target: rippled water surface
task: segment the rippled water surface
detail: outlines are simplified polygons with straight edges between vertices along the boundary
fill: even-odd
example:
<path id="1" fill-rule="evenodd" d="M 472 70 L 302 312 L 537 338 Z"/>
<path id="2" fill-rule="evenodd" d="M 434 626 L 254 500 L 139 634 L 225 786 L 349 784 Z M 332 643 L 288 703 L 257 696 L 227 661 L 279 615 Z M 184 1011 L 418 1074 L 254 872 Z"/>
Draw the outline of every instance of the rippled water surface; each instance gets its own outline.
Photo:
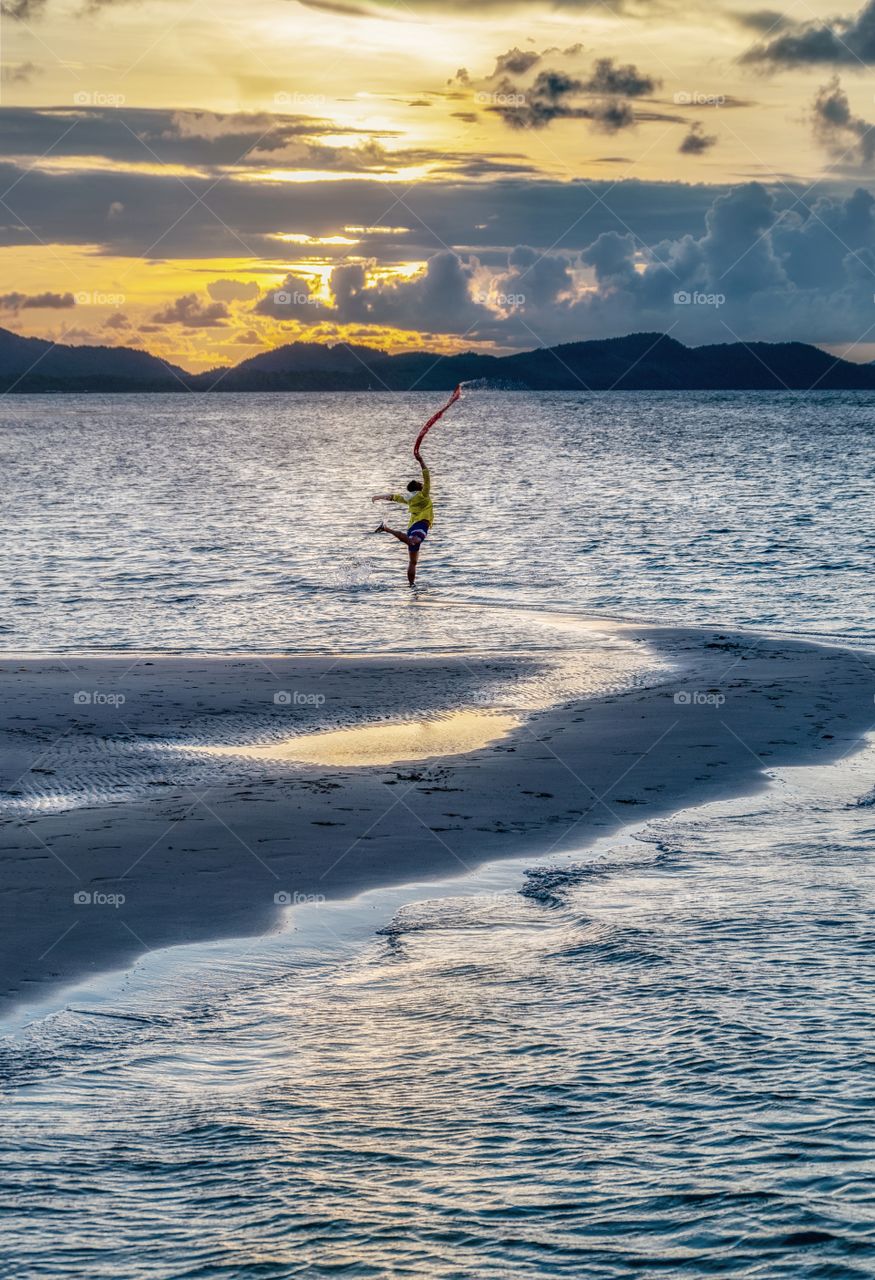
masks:
<path id="1" fill-rule="evenodd" d="M 537 1277 L 860 1277 L 875 1272 L 872 1117 L 873 962 L 872 758 L 863 756 L 842 770 L 794 770 L 754 801 L 723 803 L 656 823 L 546 867 L 502 864 L 478 884 L 365 918 L 360 944 L 341 945 L 339 908 L 313 908 L 310 931 L 255 941 L 234 958 L 211 963 L 207 947 L 170 988 L 167 967 L 154 972 L 148 959 L 103 1004 L 86 992 L 7 1042 L 2 1056 L 5 1217 L 12 1275 L 98 1277 Z"/>
<path id="2" fill-rule="evenodd" d="M 370 505 L 370 494 L 401 486 L 413 473 L 410 447 L 416 429 L 435 407 L 434 395 L 383 394 L 6 397 L 0 406 L 0 448 L 6 497 L 0 541 L 0 645 L 7 649 L 150 648 L 242 650 L 404 647 L 414 630 L 418 647 L 519 643 L 519 624 L 474 612 L 411 616 L 402 547 L 388 538 L 366 536 L 386 509 Z M 873 636 L 875 509 L 873 501 L 875 397 L 863 394 L 468 393 L 428 439 L 438 518 L 420 559 L 425 598 L 512 602 L 666 620 L 768 626 L 800 633 Z"/>
<path id="3" fill-rule="evenodd" d="M 491 1278 L 857 1280 L 875 1276 L 873 755 L 869 751 L 830 769 L 784 770 L 767 792 L 654 821 L 544 866 L 505 861 L 449 885 L 375 891 L 354 902 L 294 906 L 284 929 L 247 942 L 206 944 L 147 955 L 128 973 L 93 979 L 61 997 L 45 1017 L 6 1020 L 0 1051 L 2 1177 L 0 1275 L 31 1280 L 274 1280 L 339 1277 Z M 406 588 L 403 548 L 365 533 L 377 520 L 368 495 L 407 480 L 409 441 L 434 404 L 424 395 L 7 397 L 0 404 L 0 446 L 7 498 L 0 541 L 0 648 L 30 650 L 108 649 L 503 651 L 508 661 L 541 649 L 564 654 L 526 695 L 534 707 L 571 697 L 579 629 L 562 642 L 560 612 L 755 626 L 874 645 L 873 396 L 469 394 L 430 440 L 439 520 L 422 554 L 421 591 Z"/>

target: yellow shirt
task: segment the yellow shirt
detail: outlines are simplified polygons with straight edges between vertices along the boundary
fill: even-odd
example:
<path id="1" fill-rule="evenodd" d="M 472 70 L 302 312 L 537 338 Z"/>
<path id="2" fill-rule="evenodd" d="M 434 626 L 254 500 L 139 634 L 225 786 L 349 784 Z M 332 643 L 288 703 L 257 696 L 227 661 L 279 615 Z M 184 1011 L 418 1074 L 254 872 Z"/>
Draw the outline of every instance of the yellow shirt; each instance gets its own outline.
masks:
<path id="1" fill-rule="evenodd" d="M 434 514 L 432 502 L 430 496 L 430 474 L 428 468 L 422 468 L 423 486 L 421 490 L 408 495 L 392 494 L 392 501 L 407 505 L 409 510 L 408 528 L 419 521 L 427 520 L 431 526 L 434 520 Z"/>

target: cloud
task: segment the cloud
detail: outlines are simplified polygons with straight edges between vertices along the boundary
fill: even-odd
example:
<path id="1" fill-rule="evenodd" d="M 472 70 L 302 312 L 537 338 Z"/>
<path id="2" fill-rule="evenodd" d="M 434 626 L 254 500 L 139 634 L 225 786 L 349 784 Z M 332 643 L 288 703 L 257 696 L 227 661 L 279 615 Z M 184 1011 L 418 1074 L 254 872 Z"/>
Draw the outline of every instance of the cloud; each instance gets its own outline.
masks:
<path id="1" fill-rule="evenodd" d="M 28 309 L 67 309 L 75 306 L 75 299 L 72 293 L 61 294 L 52 292 L 30 295 L 19 292 L 10 292 L 0 296 L 0 310 L 15 312 Z"/>
<path id="2" fill-rule="evenodd" d="M 497 305 L 501 308 L 503 299 L 515 300 L 509 305 L 517 305 L 516 300 L 523 295 L 530 307 L 539 308 L 555 304 L 562 299 L 574 296 L 575 285 L 571 267 L 575 257 L 563 254 L 540 253 L 530 246 L 517 246 L 508 256 L 508 271 L 498 274 L 492 296 L 497 298 Z"/>
<path id="3" fill-rule="evenodd" d="M 860 189 L 848 198 L 822 197 L 807 211 L 782 214 L 771 192 L 753 182 L 719 196 L 706 215 L 704 233 L 643 247 L 630 235 L 606 231 L 580 255 L 580 262 L 592 270 L 595 286 L 533 310 L 527 298 L 520 318 L 545 341 L 645 330 L 672 330 L 674 336 L 694 342 L 752 340 L 856 341 L 875 324 L 875 198 Z"/>
<path id="4" fill-rule="evenodd" d="M 331 145 L 323 140 L 323 135 L 337 135 L 338 123 L 313 116 L 266 113 L 238 114 L 96 105 L 82 101 L 69 108 L 1 107 L 0 120 L 3 150 L 7 157 L 30 157 L 36 162 L 47 153 L 58 158 L 110 160 L 154 169 L 162 165 L 178 165 L 225 176 L 278 169 L 380 174 L 411 167 L 434 165 L 445 171 L 456 167 L 463 171 L 471 162 L 470 152 L 451 152 L 445 147 L 387 147 L 384 140 L 395 135 L 345 127 L 342 132 L 360 136 L 357 144 Z M 493 156 L 496 168 L 513 169 Z M 96 96 L 84 90 L 80 96 L 88 100 Z"/>
<path id="5" fill-rule="evenodd" d="M 463 332 L 489 320 L 491 313 L 487 305 L 473 296 L 472 285 L 480 263 L 475 259 L 466 260 L 454 252 L 442 251 L 432 256 L 421 271 L 411 277 L 371 278 L 375 263 L 352 262 L 335 267 L 329 278 L 330 301 L 326 302 L 313 295 L 308 281 L 296 275 L 288 275 L 279 288 L 268 291 L 255 306 L 254 312 L 278 319 L 320 321 L 326 320 L 345 325 L 367 325 L 433 333 Z"/>
<path id="6" fill-rule="evenodd" d="M 383 263 L 426 260 L 439 244 L 468 246 L 482 258 L 521 243 L 545 247 L 561 241 L 562 246 L 579 250 L 606 229 L 631 227 L 645 243 L 680 234 L 700 223 L 715 194 L 727 189 L 667 182 L 557 181 L 526 176 L 493 178 L 489 183 L 451 179 L 405 184 L 406 225 L 386 231 L 386 189 L 382 183 L 366 179 L 284 184 L 191 177 L 183 184 L 170 174 L 68 168 L 48 170 L 0 162 L 0 182 L 8 209 L 0 224 L 0 245 L 58 244 L 92 246 L 104 254 L 154 260 L 239 258 L 244 244 L 254 259 L 275 261 L 282 232 L 304 233 L 323 240 L 348 233 L 346 227 L 358 226 L 356 255 Z M 320 261 L 342 259 L 350 252 L 349 245 L 320 243 L 309 252 Z M 125 206 L 123 216 L 107 219 L 107 210 L 114 201 Z M 302 245 L 294 257 L 301 262 L 309 253 Z"/>
<path id="7" fill-rule="evenodd" d="M 678 151 L 683 154 L 697 155 L 705 152 L 714 146 L 718 140 L 716 135 L 709 135 L 704 132 L 704 128 L 700 122 L 693 122 L 678 147 Z"/>
<path id="8" fill-rule="evenodd" d="M 233 114 L 95 105 L 87 100 L 95 96 L 85 91 L 67 108 L 0 107 L 0 128 L 5 156 L 41 156 L 49 151 L 59 157 L 91 156 L 137 164 L 184 164 L 208 167 L 243 164 L 250 167 L 278 164 L 278 157 L 305 157 L 308 149 L 321 134 L 336 132 L 336 125 L 311 116 L 267 113 Z"/>
<path id="9" fill-rule="evenodd" d="M 772 38 L 763 40 L 743 55 L 741 62 L 778 67 L 822 65 L 849 65 L 858 67 L 875 63 L 875 0 L 870 1 L 852 18 L 837 17 L 826 21 L 813 21 L 795 25 Z"/>
<path id="10" fill-rule="evenodd" d="M 653 112 L 637 116 L 629 100 L 652 93 L 660 82 L 631 65 L 619 66 L 610 57 L 597 60 L 588 78 L 583 80 L 559 69 L 541 69 L 530 87 L 521 87 L 506 77 L 499 82 L 495 93 L 491 95 L 490 110 L 498 114 L 507 125 L 514 129 L 544 129 L 556 119 L 587 119 L 597 131 L 612 133 L 634 126 L 641 118 L 676 121 L 679 117 Z"/>
<path id="11" fill-rule="evenodd" d="M 642 73 L 633 65 L 617 66 L 611 58 L 602 58 L 597 60 L 594 70 L 584 86 L 587 92 L 602 95 L 611 95 L 629 97 L 636 97 L 652 93 L 660 82 L 652 77 Z"/>
<path id="12" fill-rule="evenodd" d="M 352 263 L 333 270 L 330 297 L 319 318 L 364 330 L 389 326 L 411 331 L 453 334 L 475 343 L 492 343 L 509 350 L 643 331 L 669 331 L 689 343 L 792 339 L 824 343 L 853 342 L 875 329 L 875 197 L 860 189 L 847 198 L 823 197 L 807 209 L 782 210 L 773 194 L 759 183 L 750 183 L 724 192 L 713 201 L 698 232 L 646 245 L 626 230 L 604 230 L 580 251 L 544 251 L 522 244 L 488 267 L 476 257 L 440 251 L 413 279 L 372 279 L 363 263 Z"/>
<path id="13" fill-rule="evenodd" d="M 598 104 L 593 108 L 592 118 L 594 126 L 602 132 L 610 134 L 635 125 L 636 119 L 635 113 L 630 103 L 621 99 L 607 99 L 603 102 Z"/>
<path id="14" fill-rule="evenodd" d="M 875 127 L 864 119 L 852 113 L 848 98 L 841 86 L 838 76 L 834 76 L 829 83 L 818 90 L 813 106 L 814 133 L 817 140 L 836 156 L 843 158 L 850 153 L 859 161 L 869 164 L 875 155 Z"/>
<path id="15" fill-rule="evenodd" d="M 241 345 L 253 346 L 260 345 L 265 345 L 265 341 L 254 329 L 250 328 L 235 335 L 234 342 Z"/>
<path id="16" fill-rule="evenodd" d="M 221 279 L 208 283 L 207 288 L 208 295 L 215 301 L 228 302 L 252 300 L 258 297 L 259 286 L 253 282 L 245 282 L 229 279 Z"/>
<path id="17" fill-rule="evenodd" d="M 799 23 L 792 19 L 788 15 L 772 9 L 762 9 L 740 13 L 736 13 L 732 15 L 738 24 L 748 29 L 756 31 L 764 35 L 774 32 L 782 31 L 799 26 Z"/>
<path id="18" fill-rule="evenodd" d="M 497 79 L 509 75 L 524 75 L 546 57 L 551 55 L 566 57 L 574 57 L 580 54 L 584 45 L 577 43 L 564 49 L 553 47 L 540 52 L 533 50 L 522 50 L 517 47 L 497 56 L 495 66 L 488 79 Z M 464 71 L 466 78 L 465 83 L 470 83 L 470 76 Z"/>
<path id="19" fill-rule="evenodd" d="M 499 82 L 490 109 L 501 117 L 505 124 L 514 129 L 542 129 L 558 118 L 590 118 L 590 112 L 571 105 L 569 99 L 584 92 L 584 85 L 582 81 L 561 71 L 544 70 L 539 72 L 532 86 L 526 89 L 522 89 L 506 78 Z"/>
<path id="20" fill-rule="evenodd" d="M 253 309 L 255 313 L 281 320 L 302 319 L 313 322 L 329 314 L 324 305 L 315 292 L 311 281 L 307 278 L 290 272 L 278 287 L 273 288 L 260 298 Z"/>
<path id="21" fill-rule="evenodd" d="M 41 69 L 35 64 L 29 61 L 20 63 L 0 63 L 0 81 L 7 84 L 22 84 L 30 82 Z"/>
<path id="22" fill-rule="evenodd" d="M 300 0 L 308 7 L 348 16 L 405 22 L 418 19 L 418 14 L 440 16 L 449 11 L 461 11 L 464 17 L 472 12 L 471 0 L 408 0 L 400 7 L 396 0 L 371 0 L 367 5 L 347 2 L 347 0 Z M 557 0 L 554 7 L 574 11 L 594 10 L 601 15 L 605 10 L 618 13 L 627 13 L 630 18 L 641 16 L 642 6 L 626 0 Z M 509 10 L 531 11 L 531 0 L 481 0 L 476 8 L 487 14 L 496 13 L 503 19 Z"/>
<path id="23" fill-rule="evenodd" d="M 515 47 L 503 54 L 498 55 L 492 77 L 497 78 L 506 74 L 517 75 L 525 74 L 541 60 L 542 54 L 533 50 L 524 51 Z"/>
<path id="24" fill-rule="evenodd" d="M 477 264 L 476 260 L 466 261 L 454 252 L 442 251 L 430 258 L 424 271 L 411 278 L 367 284 L 362 264 L 337 267 L 331 274 L 330 285 L 334 300 L 334 314 L 341 323 L 365 323 L 395 326 L 406 329 L 423 329 L 433 333 L 465 332 L 489 317 L 489 308 L 472 298 L 472 282 Z"/>
<path id="25" fill-rule="evenodd" d="M 342 0 L 299 0 L 304 6 L 343 17 L 367 18 L 372 16 L 368 9 L 352 3 L 346 3 Z"/>
<path id="26" fill-rule="evenodd" d="M 114 312 L 104 323 L 104 328 L 107 329 L 119 331 L 127 330 L 131 328 L 131 323 L 127 315 L 121 312 Z"/>
<path id="27" fill-rule="evenodd" d="M 40 17 L 46 5 L 46 0 L 0 0 L 0 14 L 15 21 L 29 22 Z"/>
<path id="28" fill-rule="evenodd" d="M 93 105 L 87 100 L 95 95 L 82 91 L 82 100 L 67 108 L 0 107 L 0 127 L 5 155 L 38 157 L 50 151 L 55 157 L 97 157 L 141 165 L 173 164 L 212 169 L 298 168 L 359 171 L 416 163 L 429 158 L 432 152 L 406 149 L 393 156 L 374 135 L 364 132 L 357 146 L 330 146 L 321 141 L 321 135 L 337 133 L 337 124 L 315 116 L 274 113 L 226 114 L 209 112 Z"/>
<path id="29" fill-rule="evenodd" d="M 194 292 L 180 297 L 152 317 L 156 323 L 166 325 L 177 324 L 189 329 L 202 329 L 222 326 L 230 316 L 228 310 L 223 302 L 204 303 Z"/>

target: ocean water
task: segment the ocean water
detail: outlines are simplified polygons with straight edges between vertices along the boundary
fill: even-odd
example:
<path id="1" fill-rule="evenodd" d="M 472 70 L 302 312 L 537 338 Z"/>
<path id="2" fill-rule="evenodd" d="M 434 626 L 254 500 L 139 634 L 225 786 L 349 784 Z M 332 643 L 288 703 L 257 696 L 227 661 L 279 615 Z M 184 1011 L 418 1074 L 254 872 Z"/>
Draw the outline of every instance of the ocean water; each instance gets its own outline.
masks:
<path id="1" fill-rule="evenodd" d="M 786 769 L 755 799 L 716 804 L 633 829 L 550 865 L 498 863 L 472 883 L 419 888 L 398 902 L 381 890 L 354 904 L 302 908 L 298 934 L 148 956 L 126 977 L 68 994 L 64 1007 L 0 1042 L 4 1237 L 9 1276 L 138 1278 L 411 1277 L 446 1280 L 559 1276 L 614 1280 L 728 1276 L 775 1280 L 865 1280 L 875 1272 L 872 1052 L 875 991 L 872 752 L 839 769 Z"/>
<path id="2" fill-rule="evenodd" d="M 870 749 L 834 767 L 778 771 L 767 791 L 640 825 L 563 858 L 499 863 L 453 883 L 376 891 L 353 902 L 295 907 L 280 931 L 255 940 L 172 949 L 62 994 L 40 1017 L 8 1018 L 0 1029 L 4 1229 L 0 1276 L 94 1280 L 321 1280 L 330 1277 L 494 1278 L 856 1280 L 875 1276 L 875 1152 L 872 1135 L 875 980 L 875 755 Z M 94 649 L 547 652 L 581 643 L 544 622 L 548 611 L 754 627 L 853 644 L 875 650 L 873 451 L 874 397 L 863 395 L 547 395 L 471 393 L 430 439 L 439 520 L 421 556 L 421 588 L 406 588 L 403 548 L 364 533 L 377 519 L 367 497 L 407 479 L 406 449 L 433 404 L 428 396 L 6 397 L 0 404 L 0 445 L 9 498 L 3 511 L 1 647 L 11 652 Z M 545 687 L 567 698 L 565 678 Z"/>
<path id="3" fill-rule="evenodd" d="M 0 647 L 8 651 L 140 648 L 215 651 L 424 649 L 521 646 L 532 632 L 510 609 L 480 611 L 483 603 L 694 623 L 764 627 L 801 634 L 875 639 L 874 395 L 858 393 L 547 394 L 470 391 L 432 432 L 427 449 L 437 507 L 435 526 L 421 554 L 420 587 L 412 598 L 405 579 L 406 550 L 392 539 L 368 535 L 384 514 L 404 518 L 401 508 L 371 505 L 369 495 L 402 486 L 416 472 L 410 452 L 413 437 L 439 398 L 425 394 L 144 396 L 6 396 L 0 403 L 0 453 L 6 497 L 0 519 Z M 423 608 L 450 600 L 470 608 Z"/>

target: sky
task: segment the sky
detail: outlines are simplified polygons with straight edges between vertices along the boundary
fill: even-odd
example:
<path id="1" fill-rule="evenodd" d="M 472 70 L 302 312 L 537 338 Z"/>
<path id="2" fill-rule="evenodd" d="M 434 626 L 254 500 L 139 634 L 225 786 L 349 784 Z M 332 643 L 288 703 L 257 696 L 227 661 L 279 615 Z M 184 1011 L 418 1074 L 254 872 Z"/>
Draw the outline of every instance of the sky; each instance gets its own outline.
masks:
<path id="1" fill-rule="evenodd" d="M 644 331 L 666 332 L 686 343 L 800 340 L 858 360 L 875 359 L 875 0 L 859 9 L 807 1 L 770 8 L 708 0 L 556 0 L 552 3 L 397 0 L 223 0 L 2 0 L 0 59 L 0 327 L 65 343 L 138 346 L 189 370 L 218 369 L 291 341 L 352 342 L 388 350 L 509 351 Z"/>

